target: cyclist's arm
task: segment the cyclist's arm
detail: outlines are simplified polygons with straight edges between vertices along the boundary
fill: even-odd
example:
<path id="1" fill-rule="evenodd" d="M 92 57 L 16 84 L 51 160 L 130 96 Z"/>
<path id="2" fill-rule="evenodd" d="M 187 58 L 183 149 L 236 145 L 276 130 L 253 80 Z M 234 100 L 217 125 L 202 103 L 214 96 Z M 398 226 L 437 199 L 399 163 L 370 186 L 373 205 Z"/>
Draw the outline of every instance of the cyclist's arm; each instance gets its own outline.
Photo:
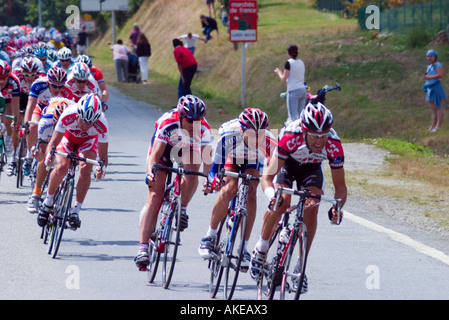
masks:
<path id="1" fill-rule="evenodd" d="M 163 142 L 158 140 L 155 140 L 150 154 L 149 154 L 146 165 L 146 173 L 148 174 L 148 178 L 150 181 L 154 181 L 154 176 L 152 172 L 153 165 L 158 162 L 158 161 L 162 156 L 165 150 L 166 146 L 167 145 Z"/>
<path id="2" fill-rule="evenodd" d="M 24 122 L 30 121 L 32 117 L 33 111 L 37 103 L 38 99 L 37 97 L 29 96 L 28 98 L 28 102 L 26 107 L 26 111 L 25 115 Z"/>
<path id="3" fill-rule="evenodd" d="M 204 174 L 208 174 L 210 172 L 212 165 L 212 153 L 213 149 L 211 145 L 201 146 L 201 153 L 203 164 L 203 172 Z"/>
<path id="4" fill-rule="evenodd" d="M 19 116 L 20 106 L 20 96 L 13 96 L 11 99 L 11 110 L 12 114 L 18 117 Z"/>
<path id="5" fill-rule="evenodd" d="M 269 199 L 273 198 L 275 192 L 274 187 L 273 180 L 275 176 L 280 170 L 284 164 L 285 160 L 279 158 L 275 155 L 271 157 L 271 158 L 268 165 L 264 170 L 263 174 L 261 178 L 261 185 L 264 192 Z"/>
<path id="6" fill-rule="evenodd" d="M 108 164 L 108 143 L 106 142 L 98 142 L 98 153 L 99 159 L 105 159 L 104 166 L 107 166 Z"/>
<path id="7" fill-rule="evenodd" d="M 345 175 L 344 168 L 342 167 L 340 168 L 332 168 L 331 170 L 331 174 L 333 183 L 335 190 L 334 198 L 337 199 L 342 199 L 342 208 L 347 198 L 347 187 L 345 181 Z"/>

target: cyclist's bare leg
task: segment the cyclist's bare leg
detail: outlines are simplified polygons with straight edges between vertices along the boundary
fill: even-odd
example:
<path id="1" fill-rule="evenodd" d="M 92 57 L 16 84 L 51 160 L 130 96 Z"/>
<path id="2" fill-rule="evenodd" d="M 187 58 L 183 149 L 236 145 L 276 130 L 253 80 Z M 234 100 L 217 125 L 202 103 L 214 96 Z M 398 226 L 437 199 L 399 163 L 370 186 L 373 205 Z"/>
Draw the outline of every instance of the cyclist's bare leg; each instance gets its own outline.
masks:
<path id="1" fill-rule="evenodd" d="M 149 240 L 155 228 L 157 222 L 157 218 L 158 212 L 164 196 L 165 188 L 166 173 L 163 171 L 158 171 L 156 180 L 150 189 L 148 187 L 148 194 L 146 203 L 141 213 L 140 230 L 140 243 L 148 243 Z"/>
<path id="2" fill-rule="evenodd" d="M 198 181 L 199 177 L 195 175 L 184 175 L 182 179 L 181 186 L 181 202 L 182 206 L 188 207 L 187 206 L 191 200 L 196 190 L 198 185 Z M 184 169 L 195 171 L 198 171 L 200 167 L 200 164 L 184 164 Z"/>
<path id="3" fill-rule="evenodd" d="M 76 202 L 83 203 L 84 200 L 90 186 L 91 180 L 92 164 L 84 162 L 80 162 L 79 167 L 80 168 L 79 173 L 79 178 L 77 183 L 76 192 Z M 95 160 L 97 154 L 91 151 L 87 151 L 79 155 L 82 157 L 87 158 Z"/>
<path id="4" fill-rule="evenodd" d="M 249 186 L 247 201 L 247 226 L 246 231 L 245 240 L 249 240 L 252 230 L 256 216 L 257 206 L 257 188 L 260 182 L 256 181 L 250 181 Z M 256 169 L 247 169 L 244 173 L 249 174 L 255 177 L 260 177 L 260 172 Z"/>
<path id="5" fill-rule="evenodd" d="M 225 185 L 221 189 L 219 195 L 216 200 L 213 207 L 210 224 L 210 229 L 217 230 L 220 223 L 227 214 L 229 202 L 234 198 L 238 190 L 238 179 L 230 177 L 224 177 Z M 225 169 L 228 170 L 228 168 Z"/>
<path id="6" fill-rule="evenodd" d="M 41 142 L 40 147 L 42 150 L 42 152 L 38 152 L 40 153 L 35 156 L 36 161 L 38 161 L 38 163 L 36 175 L 36 180 L 34 193 L 40 195 L 40 192 L 36 193 L 35 191 L 41 189 L 42 185 L 44 182 L 47 175 L 46 164 L 45 166 L 44 160 L 44 156 L 46 153 L 46 144 Z"/>
<path id="7" fill-rule="evenodd" d="M 56 156 L 56 159 L 57 163 L 54 169 L 51 174 L 49 183 L 47 191 L 47 194 L 52 195 L 56 194 L 57 188 L 58 188 L 67 172 L 70 165 L 70 159 L 64 157 L 58 156 Z"/>
<path id="8" fill-rule="evenodd" d="M 261 235 L 261 239 L 268 241 L 270 238 L 278 223 L 281 218 L 283 213 L 290 207 L 291 196 L 287 194 L 282 194 L 283 201 L 281 205 L 277 207 L 276 211 L 271 211 L 267 210 L 264 216 Z M 276 189 L 281 186 L 288 188 L 289 186 L 282 184 L 275 184 L 274 187 Z"/>
<path id="9" fill-rule="evenodd" d="M 319 205 L 314 205 L 320 202 L 319 200 L 313 199 L 307 199 L 304 214 L 304 222 L 307 228 L 308 240 L 308 244 L 307 251 L 308 253 L 310 249 L 317 229 L 317 220 Z M 322 195 L 323 191 L 319 188 L 311 186 L 307 188 L 313 193 Z"/>
<path id="10" fill-rule="evenodd" d="M 27 136 L 27 149 L 30 150 L 35 145 L 38 135 L 38 125 L 32 124 L 30 124 L 29 129 L 29 133 Z M 37 122 L 39 122 L 40 118 L 40 115 L 33 114 L 31 120 Z"/>

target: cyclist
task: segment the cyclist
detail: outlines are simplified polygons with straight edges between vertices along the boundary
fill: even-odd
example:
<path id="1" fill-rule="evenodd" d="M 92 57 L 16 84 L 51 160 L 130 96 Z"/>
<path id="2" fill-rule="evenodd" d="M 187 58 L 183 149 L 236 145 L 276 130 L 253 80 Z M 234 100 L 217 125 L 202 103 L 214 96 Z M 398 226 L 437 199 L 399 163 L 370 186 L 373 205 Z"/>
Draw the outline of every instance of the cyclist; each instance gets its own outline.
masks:
<path id="1" fill-rule="evenodd" d="M 66 47 L 64 47 L 57 52 L 57 56 L 58 60 L 53 63 L 52 67 L 58 67 L 62 68 L 68 73 L 73 65 L 75 60 L 73 59 L 73 55 L 71 50 Z"/>
<path id="2" fill-rule="evenodd" d="M 105 159 L 105 163 L 103 168 L 97 166 L 95 174 L 97 179 L 101 179 L 105 175 L 108 162 L 108 125 L 106 119 L 102 113 L 102 106 L 100 98 L 94 94 L 87 94 L 77 103 L 67 107 L 61 115 L 54 129 L 54 132 L 47 147 L 47 153 L 44 162 L 46 166 L 52 166 L 54 159 L 49 152 L 53 146 L 57 146 L 56 150 L 68 153 L 77 152 L 82 157 L 96 160 L 98 153 L 99 159 Z M 57 163 L 51 174 L 46 197 L 39 209 L 37 222 L 40 227 L 45 226 L 48 220 L 48 217 L 52 210 L 54 196 L 70 165 L 70 159 L 56 155 Z M 90 186 L 92 165 L 84 162 L 80 163 L 79 177 L 76 188 L 76 200 L 75 205 L 72 209 L 68 221 L 71 227 L 75 229 L 80 227 L 79 213 L 86 195 Z"/>
<path id="3" fill-rule="evenodd" d="M 220 182 L 216 176 L 223 166 L 227 171 L 238 172 L 243 172 L 259 178 L 264 166 L 264 160 L 270 158 L 277 144 L 275 137 L 266 129 L 269 124 L 268 116 L 258 108 L 247 108 L 240 114 L 239 118 L 228 121 L 221 126 L 219 132 L 220 138 L 216 146 L 214 160 L 208 176 L 209 185 L 205 180 L 204 192 L 210 192 L 211 188 L 216 189 L 215 185 Z M 229 202 L 234 198 L 238 191 L 238 179 L 231 177 L 224 177 L 225 183 L 213 207 L 209 228 L 205 237 L 202 238 L 200 246 L 198 250 L 201 256 L 205 259 L 209 259 L 215 244 L 218 228 L 220 223 L 226 215 Z M 246 248 L 255 219 L 256 213 L 256 194 L 259 181 L 250 181 L 247 202 L 247 227 L 245 239 L 244 255 L 241 265 L 245 272 L 248 268 L 251 257 Z"/>
<path id="4" fill-rule="evenodd" d="M 174 166 L 171 159 L 174 155 L 176 163 L 182 163 L 185 169 L 198 171 L 201 164 L 202 155 L 211 155 L 211 143 L 212 139 L 210 127 L 205 117 L 207 107 L 203 101 L 197 97 L 192 95 L 181 96 L 178 102 L 177 107 L 164 114 L 155 124 L 156 129 L 151 142 L 146 163 L 146 182 L 148 186 L 148 197 L 140 215 L 140 244 L 138 253 L 134 260 L 139 270 L 145 269 L 149 262 L 148 252 L 149 240 L 155 228 L 158 212 L 163 200 L 166 176 L 166 172 L 160 170 L 156 176 L 152 174 L 152 167 L 156 162 L 169 167 Z M 195 193 L 198 183 L 198 177 L 193 175 L 187 175 L 183 177 L 181 188 L 181 231 L 188 227 L 188 217 L 185 209 Z M 210 162 L 205 161 L 203 169 L 206 174 L 210 168 Z"/>
<path id="5" fill-rule="evenodd" d="M 47 72 L 47 76 L 39 78 L 32 84 L 29 95 L 28 102 L 26 109 L 24 121 L 25 122 L 32 120 L 33 121 L 39 122 L 41 115 L 43 109 L 47 106 L 50 99 L 58 96 L 66 98 L 70 100 L 74 100 L 74 95 L 70 88 L 66 85 L 67 75 L 64 69 L 58 67 L 54 67 Z M 37 125 L 30 125 L 27 140 L 27 155 L 23 165 L 24 175 L 28 175 L 30 174 L 32 159 L 31 148 L 35 145 L 37 137 Z"/>
<path id="6" fill-rule="evenodd" d="M 51 64 L 48 58 L 48 53 L 46 48 L 44 47 L 38 47 L 34 50 L 34 54 L 37 59 L 39 59 L 43 66 L 43 70 L 45 74 L 52 68 L 52 62 Z"/>
<path id="7" fill-rule="evenodd" d="M 54 131 L 54 128 L 62 112 L 69 106 L 75 103 L 75 101 L 60 97 L 50 98 L 49 103 L 42 111 L 38 127 L 38 139 L 39 139 L 48 143 L 52 136 Z M 36 151 L 33 145 L 31 152 L 38 163 L 35 186 L 28 201 L 28 211 L 33 214 L 38 212 L 42 191 L 42 185 L 45 180 L 47 172 L 45 164 L 43 160 L 47 149 L 47 143 L 40 143 Z"/>
<path id="8" fill-rule="evenodd" d="M 81 55 L 79 56 L 78 56 L 76 61 L 78 62 L 82 62 L 88 65 L 89 68 L 92 75 L 97 82 L 99 87 L 101 91 L 101 99 L 105 104 L 108 100 L 109 95 L 107 87 L 102 73 L 99 69 L 94 66 L 90 57 L 86 55 Z"/>
<path id="9" fill-rule="evenodd" d="M 0 90 L 6 102 L 5 110 L 5 114 L 16 116 L 19 120 L 20 88 L 20 81 L 16 76 L 12 74 L 10 65 L 5 60 L 0 60 Z M 3 123 L 6 127 L 6 131 L 5 144 L 8 146 L 12 139 L 13 148 L 11 161 L 7 169 L 7 175 L 9 176 L 13 175 L 17 164 L 16 151 L 18 143 L 18 130 L 19 124 L 18 120 L 14 128 L 11 127 L 12 119 L 4 119 Z"/>
<path id="10" fill-rule="evenodd" d="M 101 92 L 96 81 L 91 74 L 89 68 L 87 64 L 80 62 L 75 63 L 67 77 L 67 84 L 71 89 L 75 97 L 76 102 L 80 100 L 82 96 L 89 93 L 93 93 L 97 95 L 101 98 Z"/>
<path id="11" fill-rule="evenodd" d="M 261 276 L 263 265 L 266 259 L 268 244 L 271 234 L 282 215 L 290 206 L 291 196 L 283 194 L 279 201 L 277 210 L 273 213 L 274 196 L 275 192 L 274 188 L 280 185 L 291 189 L 294 181 L 296 181 L 298 189 L 305 188 L 316 194 L 323 194 L 324 182 L 322 162 L 329 159 L 333 184 L 335 188 L 335 198 L 341 198 L 344 205 L 347 195 L 347 191 L 343 166 L 344 162 L 344 154 L 341 142 L 336 132 L 332 129 L 333 117 L 330 111 L 321 103 L 314 105 L 309 103 L 302 112 L 300 118 L 292 122 L 283 128 L 278 139 L 278 146 L 266 173 L 262 176 L 261 183 L 265 194 L 270 200 L 269 209 L 265 214 L 261 234 L 253 253 L 251 263 L 251 276 L 256 279 Z M 317 226 L 318 200 L 309 199 L 304 214 L 304 219 L 308 232 L 308 253 L 316 231 Z M 329 212 L 329 217 L 333 223 L 337 223 L 337 213 L 333 207 Z M 307 279 L 304 277 L 303 292 L 307 292 Z"/>

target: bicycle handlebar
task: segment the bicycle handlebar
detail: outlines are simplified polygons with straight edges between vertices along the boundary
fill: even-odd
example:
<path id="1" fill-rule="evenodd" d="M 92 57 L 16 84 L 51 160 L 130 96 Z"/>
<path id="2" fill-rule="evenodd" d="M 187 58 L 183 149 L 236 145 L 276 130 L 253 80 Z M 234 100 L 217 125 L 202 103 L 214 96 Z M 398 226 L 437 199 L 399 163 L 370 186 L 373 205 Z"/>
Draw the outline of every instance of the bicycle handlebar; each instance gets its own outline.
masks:
<path id="1" fill-rule="evenodd" d="M 224 176 L 227 176 L 235 178 L 242 178 L 243 180 L 250 181 L 260 181 L 260 179 L 259 177 L 255 177 L 249 174 L 238 172 L 227 171 L 223 168 L 218 175 L 219 180 L 222 181 Z"/>
<path id="2" fill-rule="evenodd" d="M 200 176 L 207 177 L 207 174 L 204 173 L 186 169 L 183 168 L 182 165 L 176 168 L 163 166 L 157 163 L 153 165 L 152 172 L 155 176 L 156 175 L 158 170 L 168 171 L 169 172 L 175 173 L 179 175 L 185 175 L 183 174 L 190 175 L 196 175 Z"/>
<path id="3" fill-rule="evenodd" d="M 290 188 L 286 188 L 279 186 L 275 193 L 276 200 L 272 210 L 276 212 L 278 202 L 280 197 L 282 193 L 284 193 L 292 195 L 296 195 L 302 198 L 313 198 L 324 201 L 332 203 L 333 207 L 336 209 L 337 215 L 337 221 L 340 221 L 341 215 L 342 199 L 335 199 L 332 197 L 327 197 L 329 196 L 315 194 L 306 189 L 300 191 Z"/>

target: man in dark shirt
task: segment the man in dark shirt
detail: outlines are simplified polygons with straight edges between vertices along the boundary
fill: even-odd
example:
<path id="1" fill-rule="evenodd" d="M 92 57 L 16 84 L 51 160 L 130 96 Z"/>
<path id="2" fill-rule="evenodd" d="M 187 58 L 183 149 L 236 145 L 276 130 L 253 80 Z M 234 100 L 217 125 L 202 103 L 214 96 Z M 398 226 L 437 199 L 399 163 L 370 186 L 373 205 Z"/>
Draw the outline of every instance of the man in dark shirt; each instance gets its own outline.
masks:
<path id="1" fill-rule="evenodd" d="M 173 39 L 172 41 L 174 48 L 174 56 L 178 66 L 181 75 L 178 87 L 178 98 L 192 93 L 190 88 L 192 80 L 197 69 L 197 62 L 192 53 L 189 49 L 183 46 L 183 42 L 178 39 Z"/>
<path id="2" fill-rule="evenodd" d="M 214 18 L 202 15 L 200 15 L 200 18 L 202 26 L 202 31 L 205 36 L 205 41 L 203 42 L 207 43 L 212 37 L 211 38 L 210 34 L 213 30 L 217 30 L 217 34 L 218 32 L 218 28 L 216 20 Z"/>

